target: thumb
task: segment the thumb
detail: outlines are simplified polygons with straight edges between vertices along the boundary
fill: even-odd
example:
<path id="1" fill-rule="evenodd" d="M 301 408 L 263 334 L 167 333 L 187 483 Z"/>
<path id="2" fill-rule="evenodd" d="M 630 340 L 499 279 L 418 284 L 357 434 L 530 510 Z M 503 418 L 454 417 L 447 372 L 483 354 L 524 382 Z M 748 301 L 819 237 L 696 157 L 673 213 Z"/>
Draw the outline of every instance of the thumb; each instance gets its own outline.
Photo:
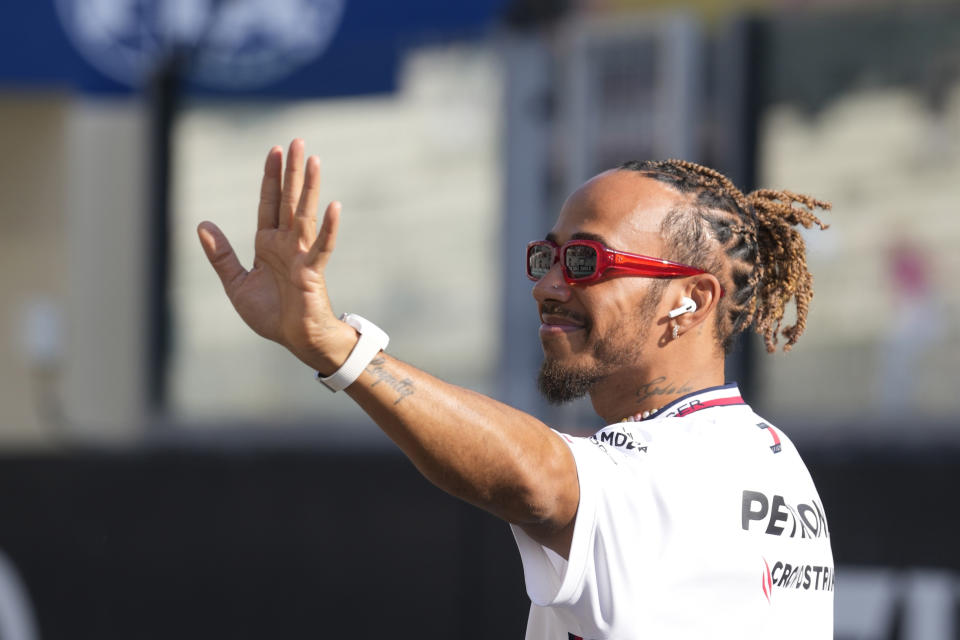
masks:
<path id="1" fill-rule="evenodd" d="M 207 257 L 220 279 L 228 296 L 232 296 L 234 290 L 243 282 L 248 272 L 243 268 L 229 242 L 220 229 L 213 223 L 206 221 L 200 224 L 197 230 L 200 241 Z"/>

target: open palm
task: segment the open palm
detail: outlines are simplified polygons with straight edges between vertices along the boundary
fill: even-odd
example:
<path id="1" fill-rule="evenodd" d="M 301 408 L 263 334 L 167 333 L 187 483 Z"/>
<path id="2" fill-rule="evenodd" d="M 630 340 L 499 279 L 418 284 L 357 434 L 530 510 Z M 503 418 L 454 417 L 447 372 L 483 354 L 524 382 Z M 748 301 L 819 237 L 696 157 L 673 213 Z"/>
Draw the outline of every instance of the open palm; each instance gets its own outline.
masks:
<path id="1" fill-rule="evenodd" d="M 332 313 L 323 272 L 334 248 L 341 206 L 336 201 L 327 207 L 319 234 L 317 224 L 320 178 L 319 158 L 312 156 L 304 163 L 304 143 L 298 139 L 290 144 L 285 172 L 283 168 L 283 153 L 280 147 L 273 147 L 267 155 L 261 188 L 253 268 L 248 271 L 243 268 L 225 235 L 212 222 L 202 222 L 198 228 L 198 234 L 205 253 L 219 276 L 230 300 L 243 320 L 259 335 L 282 344 L 307 363 L 319 369 L 327 363 L 327 358 L 344 326 Z"/>

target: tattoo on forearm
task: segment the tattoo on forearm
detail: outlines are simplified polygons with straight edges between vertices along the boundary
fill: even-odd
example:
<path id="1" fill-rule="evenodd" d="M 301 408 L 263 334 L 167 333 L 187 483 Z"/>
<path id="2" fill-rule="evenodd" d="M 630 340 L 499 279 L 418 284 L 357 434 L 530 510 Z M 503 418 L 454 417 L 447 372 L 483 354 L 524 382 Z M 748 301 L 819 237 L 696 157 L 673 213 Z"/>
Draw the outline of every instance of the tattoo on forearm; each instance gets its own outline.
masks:
<path id="1" fill-rule="evenodd" d="M 688 381 L 678 386 L 671 383 L 666 383 L 666 376 L 661 376 L 641 385 L 637 392 L 637 402 L 642 402 L 654 396 L 663 396 L 689 393 L 693 390 Z"/>
<path id="2" fill-rule="evenodd" d="M 392 403 L 395 405 L 399 404 L 405 398 L 415 394 L 414 382 L 410 378 L 399 379 L 385 368 L 385 358 L 381 357 L 376 357 L 370 363 L 365 370 L 377 379 L 370 386 L 372 388 L 384 383 L 396 391 L 398 395 L 397 399 Z"/>

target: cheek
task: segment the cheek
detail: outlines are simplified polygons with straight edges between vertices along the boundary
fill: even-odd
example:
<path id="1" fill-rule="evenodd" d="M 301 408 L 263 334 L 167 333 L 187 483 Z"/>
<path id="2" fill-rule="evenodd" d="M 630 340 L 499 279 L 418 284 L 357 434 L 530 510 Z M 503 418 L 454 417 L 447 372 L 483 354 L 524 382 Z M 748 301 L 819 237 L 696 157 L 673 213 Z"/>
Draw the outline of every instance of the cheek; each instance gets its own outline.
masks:
<path id="1" fill-rule="evenodd" d="M 597 293 L 603 294 L 590 301 L 588 309 L 590 322 L 588 335 L 597 338 L 608 338 L 650 333 L 659 316 L 663 304 L 663 292 L 651 284 L 657 282 L 639 278 L 620 278 L 603 284 L 617 285 Z"/>
<path id="2" fill-rule="evenodd" d="M 616 327 L 636 316 L 636 312 L 645 299 L 645 291 L 636 286 L 636 278 L 617 278 L 595 285 L 590 292 L 589 299 L 584 295 L 583 304 L 592 322 L 598 327 Z"/>

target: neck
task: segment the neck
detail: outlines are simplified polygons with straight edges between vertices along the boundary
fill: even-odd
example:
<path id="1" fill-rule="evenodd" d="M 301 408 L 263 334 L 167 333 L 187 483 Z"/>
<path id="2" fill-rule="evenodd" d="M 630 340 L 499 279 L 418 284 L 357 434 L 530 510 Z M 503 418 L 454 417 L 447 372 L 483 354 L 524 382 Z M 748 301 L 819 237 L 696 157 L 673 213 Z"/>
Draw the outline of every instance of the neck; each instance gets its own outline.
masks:
<path id="1" fill-rule="evenodd" d="M 598 382 L 590 392 L 591 401 L 595 410 L 609 425 L 646 411 L 651 413 L 683 396 L 701 389 L 724 384 L 723 359 L 716 362 L 694 367 L 637 367 L 620 370 Z"/>

